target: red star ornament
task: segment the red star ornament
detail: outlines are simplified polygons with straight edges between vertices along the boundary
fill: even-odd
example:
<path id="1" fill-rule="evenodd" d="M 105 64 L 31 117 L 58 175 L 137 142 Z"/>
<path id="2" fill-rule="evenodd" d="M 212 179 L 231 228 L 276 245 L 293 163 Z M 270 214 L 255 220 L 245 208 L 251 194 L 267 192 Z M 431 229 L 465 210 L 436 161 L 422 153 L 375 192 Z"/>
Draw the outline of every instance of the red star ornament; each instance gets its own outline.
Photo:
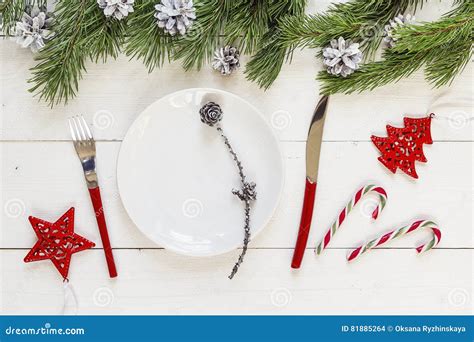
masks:
<path id="1" fill-rule="evenodd" d="M 30 216 L 29 220 L 38 238 L 36 243 L 25 257 L 23 262 L 30 262 L 50 259 L 65 280 L 67 278 L 72 254 L 94 247 L 94 243 L 75 233 L 74 232 L 74 209 L 72 206 L 68 211 L 61 216 L 57 221 L 53 223 L 34 217 Z"/>

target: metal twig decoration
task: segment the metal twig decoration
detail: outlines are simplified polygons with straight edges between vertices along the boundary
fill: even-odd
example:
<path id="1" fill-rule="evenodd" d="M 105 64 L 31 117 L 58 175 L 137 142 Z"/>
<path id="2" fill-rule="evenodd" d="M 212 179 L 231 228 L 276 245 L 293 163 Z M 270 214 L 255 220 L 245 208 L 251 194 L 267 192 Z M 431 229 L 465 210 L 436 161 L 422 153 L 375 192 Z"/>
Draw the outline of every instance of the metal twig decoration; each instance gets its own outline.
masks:
<path id="1" fill-rule="evenodd" d="M 244 259 L 250 240 L 250 213 L 251 209 L 250 202 L 256 200 L 257 196 L 256 189 L 256 184 L 253 182 L 247 182 L 243 169 L 242 164 L 238 158 L 222 128 L 219 123 L 222 120 L 223 114 L 221 107 L 217 104 L 213 102 L 209 102 L 200 108 L 200 116 L 203 123 L 216 128 L 223 139 L 225 144 L 237 166 L 241 183 L 241 189 L 233 189 L 232 193 L 245 203 L 245 215 L 244 232 L 245 232 L 243 248 L 241 253 L 228 278 L 232 279 L 237 272 Z"/>

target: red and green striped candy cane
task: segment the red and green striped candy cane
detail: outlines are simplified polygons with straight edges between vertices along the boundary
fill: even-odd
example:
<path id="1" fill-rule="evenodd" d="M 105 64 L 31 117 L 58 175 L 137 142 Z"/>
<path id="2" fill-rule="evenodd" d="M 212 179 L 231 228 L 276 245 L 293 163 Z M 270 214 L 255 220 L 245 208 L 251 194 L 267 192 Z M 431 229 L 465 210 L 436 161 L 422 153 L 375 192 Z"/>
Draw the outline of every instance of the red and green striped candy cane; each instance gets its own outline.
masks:
<path id="1" fill-rule="evenodd" d="M 387 194 L 385 190 L 381 187 L 376 185 L 371 184 L 365 186 L 358 190 L 352 198 L 347 204 L 345 208 L 341 211 L 338 217 L 327 232 L 324 238 L 318 245 L 315 250 L 316 255 L 320 255 L 322 252 L 328 245 L 331 239 L 343 223 L 347 216 L 358 203 L 364 196 L 370 193 L 374 193 L 378 195 L 380 203 L 377 205 L 372 214 L 372 219 L 377 219 L 380 213 L 386 205 L 387 198 Z"/>
<path id="2" fill-rule="evenodd" d="M 400 236 L 405 235 L 409 233 L 418 229 L 424 228 L 428 228 L 432 230 L 432 239 L 428 243 L 418 246 L 416 249 L 419 254 L 427 251 L 431 249 L 436 246 L 439 242 L 441 238 L 441 232 L 437 224 L 432 221 L 424 220 L 418 220 L 409 225 L 403 227 L 392 231 L 383 235 L 378 238 L 374 239 L 363 245 L 358 247 L 353 251 L 349 255 L 347 259 L 351 261 L 357 258 L 369 250 L 376 247 L 386 243 Z"/>

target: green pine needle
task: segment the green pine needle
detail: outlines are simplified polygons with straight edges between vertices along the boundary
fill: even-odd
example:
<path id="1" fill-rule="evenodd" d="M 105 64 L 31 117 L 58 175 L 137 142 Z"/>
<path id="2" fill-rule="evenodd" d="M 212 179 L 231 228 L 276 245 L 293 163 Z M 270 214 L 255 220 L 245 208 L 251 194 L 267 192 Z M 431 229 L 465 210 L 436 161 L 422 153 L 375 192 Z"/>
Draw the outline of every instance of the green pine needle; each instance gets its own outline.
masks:
<path id="1" fill-rule="evenodd" d="M 156 0 L 136 0 L 134 7 L 134 12 L 129 18 L 127 30 L 128 35 L 126 41 L 125 53 L 132 58 L 141 59 L 151 73 L 156 68 L 162 66 L 165 61 L 169 61 L 170 57 L 173 53 L 173 43 L 176 39 L 165 33 L 157 24 L 157 19 L 154 17 Z"/>
<path id="2" fill-rule="evenodd" d="M 85 63 L 88 58 L 96 62 L 99 60 L 106 61 L 108 56 L 117 57 L 124 39 L 125 27 L 125 20 L 119 21 L 112 18 L 106 18 L 95 0 L 63 0 L 58 3 L 55 13 L 57 23 L 55 27 L 56 35 L 37 56 L 38 64 L 32 68 L 32 78 L 28 81 L 33 84 L 30 91 L 38 95 L 52 106 L 61 102 L 65 103 L 76 95 L 79 81 L 86 70 Z"/>

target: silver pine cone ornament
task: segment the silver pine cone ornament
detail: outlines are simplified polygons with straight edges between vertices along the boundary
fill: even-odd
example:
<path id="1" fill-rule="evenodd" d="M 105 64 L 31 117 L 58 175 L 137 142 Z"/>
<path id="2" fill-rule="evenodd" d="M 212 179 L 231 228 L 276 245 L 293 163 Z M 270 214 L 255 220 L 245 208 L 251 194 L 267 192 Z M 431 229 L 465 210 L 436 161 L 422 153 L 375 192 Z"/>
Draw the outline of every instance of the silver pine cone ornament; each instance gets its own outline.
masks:
<path id="1" fill-rule="evenodd" d="M 16 29 L 14 35 L 18 44 L 25 48 L 29 47 L 31 51 L 36 52 L 40 50 L 44 47 L 46 42 L 53 38 L 54 33 L 51 29 L 53 22 L 53 18 L 50 14 L 46 12 L 46 9 L 40 9 L 37 5 L 28 9 L 23 13 L 21 20 L 16 23 Z"/>
<path id="2" fill-rule="evenodd" d="M 188 29 L 190 29 L 196 17 L 196 11 L 193 5 L 193 0 L 161 0 L 161 3 L 155 5 L 156 12 L 154 16 L 157 18 L 157 25 L 172 36 L 179 32 L 180 35 L 185 35 Z"/>
<path id="3" fill-rule="evenodd" d="M 199 110 L 201 120 L 203 123 L 208 125 L 212 127 L 217 124 L 222 120 L 223 113 L 221 107 L 217 104 L 213 102 L 209 102 L 202 106 L 200 110 L 200 112 Z"/>
<path id="4" fill-rule="evenodd" d="M 391 48 L 395 46 L 397 39 L 394 35 L 396 29 L 407 24 L 411 24 L 415 21 L 415 17 L 409 14 L 405 15 L 400 14 L 394 18 L 386 25 L 385 25 L 383 34 L 384 38 L 383 39 L 387 46 Z"/>
<path id="5" fill-rule="evenodd" d="M 100 8 L 103 9 L 104 15 L 107 17 L 112 17 L 118 20 L 121 20 L 128 16 L 128 14 L 134 12 L 133 6 L 135 0 L 96 0 Z"/>
<path id="6" fill-rule="evenodd" d="M 362 52 L 360 51 L 358 43 L 353 43 L 349 40 L 346 41 L 342 36 L 338 40 L 332 39 L 329 46 L 323 49 L 323 62 L 327 67 L 327 72 L 333 75 L 347 77 L 359 68 L 359 64 L 362 60 Z"/>
<path id="7" fill-rule="evenodd" d="M 229 75 L 239 68 L 240 64 L 239 60 L 240 54 L 239 50 L 235 47 L 227 45 L 223 47 L 219 48 L 215 51 L 212 63 L 212 67 L 223 75 Z"/>

